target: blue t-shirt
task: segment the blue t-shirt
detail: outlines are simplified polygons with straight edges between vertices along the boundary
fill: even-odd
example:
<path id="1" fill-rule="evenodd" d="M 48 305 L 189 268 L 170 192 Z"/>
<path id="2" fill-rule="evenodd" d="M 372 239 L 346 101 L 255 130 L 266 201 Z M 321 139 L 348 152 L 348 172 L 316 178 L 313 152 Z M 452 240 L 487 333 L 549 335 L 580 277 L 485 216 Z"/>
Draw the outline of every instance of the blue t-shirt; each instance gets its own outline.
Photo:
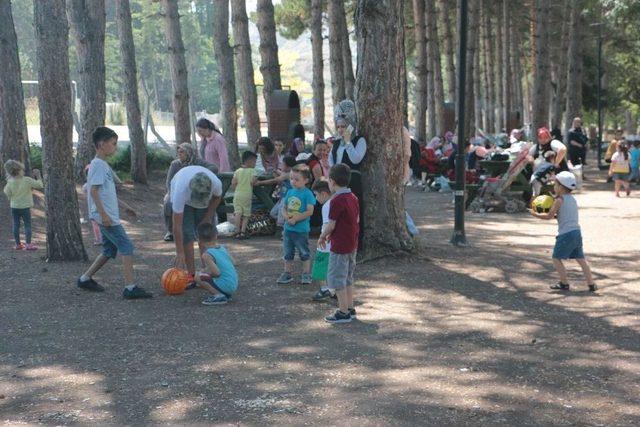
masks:
<path id="1" fill-rule="evenodd" d="M 284 207 L 288 214 L 301 213 L 306 212 L 309 205 L 314 206 L 315 208 L 316 200 L 312 191 L 305 187 L 301 189 L 293 188 L 287 192 L 284 198 Z M 285 231 L 290 231 L 302 233 L 308 233 L 310 230 L 310 218 L 307 218 L 293 225 L 291 225 L 286 221 L 284 227 Z"/>
<path id="2" fill-rule="evenodd" d="M 238 277 L 237 272 L 229 254 L 224 246 L 220 246 L 206 249 L 206 253 L 213 257 L 215 263 L 220 271 L 220 276 L 212 278 L 213 282 L 221 291 L 229 296 L 236 292 L 238 285 Z"/>
<path id="3" fill-rule="evenodd" d="M 633 147 L 630 151 L 630 167 L 633 169 L 638 168 L 640 164 L 640 148 Z"/>
<path id="4" fill-rule="evenodd" d="M 98 194 L 103 205 L 104 211 L 110 219 L 112 227 L 120 224 L 118 202 L 114 178 L 114 174 L 108 163 L 103 160 L 96 157 L 90 162 L 87 180 L 88 203 L 90 218 L 100 224 L 102 224 L 102 219 L 99 213 L 96 205 L 91 195 L 91 187 L 95 186 L 99 187 Z"/>

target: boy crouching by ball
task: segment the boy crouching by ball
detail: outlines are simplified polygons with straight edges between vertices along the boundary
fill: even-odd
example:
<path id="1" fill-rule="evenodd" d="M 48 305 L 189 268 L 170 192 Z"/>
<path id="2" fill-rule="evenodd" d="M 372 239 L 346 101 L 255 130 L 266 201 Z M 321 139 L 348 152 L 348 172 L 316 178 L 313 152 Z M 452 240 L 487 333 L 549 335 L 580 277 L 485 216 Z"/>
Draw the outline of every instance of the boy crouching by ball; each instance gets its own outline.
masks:
<path id="1" fill-rule="evenodd" d="M 311 272 L 312 280 L 319 285 L 319 289 L 313 297 L 313 301 L 320 301 L 332 298 L 336 298 L 335 293 L 329 289 L 326 283 L 327 277 L 328 265 L 330 254 L 330 242 L 328 242 L 324 248 L 317 248 Z M 322 221 L 323 225 L 329 223 L 329 216 L 331 192 L 328 181 L 318 180 L 313 183 L 312 189 L 317 200 L 322 206 Z"/>
<path id="2" fill-rule="evenodd" d="M 202 302 L 205 305 L 217 305 L 226 304 L 237 290 L 238 286 L 238 276 L 234 265 L 234 261 L 224 246 L 218 244 L 217 237 L 217 228 L 210 223 L 201 223 L 197 228 L 197 232 L 202 263 L 205 271 L 196 273 L 195 277 L 197 286 L 208 291 L 211 295 Z"/>
<path id="3" fill-rule="evenodd" d="M 557 216 L 558 226 L 558 233 L 552 257 L 554 266 L 559 276 L 560 282 L 549 287 L 554 290 L 568 291 L 570 287 L 563 261 L 567 259 L 575 259 L 581 267 L 590 292 L 595 292 L 597 287 L 593 280 L 591 270 L 583 252 L 583 245 L 577 203 L 570 191 L 576 189 L 576 177 L 570 172 L 564 171 L 556 174 L 554 189 L 556 197 L 555 201 L 548 213 L 538 213 L 532 210 L 532 215 L 540 219 L 550 220 Z"/>
<path id="4" fill-rule="evenodd" d="M 329 222 L 323 225 L 318 244 L 319 248 L 325 248 L 330 240 L 331 244 L 327 276 L 327 284 L 330 289 L 335 291 L 338 298 L 339 308 L 331 315 L 324 318 L 327 323 L 348 323 L 356 316 L 354 305 L 353 288 L 359 230 L 359 203 L 357 198 L 347 186 L 349 184 L 351 170 L 347 165 L 337 164 L 331 168 L 329 175 L 329 187 L 333 194 L 330 202 L 329 213 Z"/>

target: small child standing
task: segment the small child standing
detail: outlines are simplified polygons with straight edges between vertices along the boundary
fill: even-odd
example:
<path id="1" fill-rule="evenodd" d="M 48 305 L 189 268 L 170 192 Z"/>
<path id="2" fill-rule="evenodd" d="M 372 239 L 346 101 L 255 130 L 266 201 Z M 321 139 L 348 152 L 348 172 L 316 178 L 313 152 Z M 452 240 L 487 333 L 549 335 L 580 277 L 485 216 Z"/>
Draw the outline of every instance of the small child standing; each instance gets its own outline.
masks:
<path id="1" fill-rule="evenodd" d="M 609 171 L 609 176 L 613 178 L 614 182 L 615 194 L 616 197 L 620 197 L 619 193 L 621 188 L 624 188 L 628 197 L 631 191 L 629 182 L 630 168 L 630 158 L 627 145 L 623 140 L 617 144 L 616 152 L 612 156 Z"/>
<path id="2" fill-rule="evenodd" d="M 536 168 L 530 179 L 530 183 L 532 187 L 532 192 L 534 198 L 541 194 L 542 186 L 548 184 L 553 178 L 555 171 L 555 152 L 549 150 L 544 155 L 544 159 Z"/>
<path id="3" fill-rule="evenodd" d="M 329 258 L 330 256 L 330 242 L 328 242 L 324 248 L 317 248 L 312 268 L 312 280 L 318 283 L 319 289 L 313 297 L 313 301 L 321 301 L 330 298 L 335 298 L 335 294 L 330 290 L 326 284 Z M 322 206 L 322 222 L 323 226 L 329 223 L 329 218 L 331 191 L 328 182 L 323 180 L 318 180 L 313 183 L 312 189 L 317 200 Z"/>
<path id="4" fill-rule="evenodd" d="M 202 302 L 205 305 L 219 305 L 226 304 L 237 290 L 238 286 L 238 276 L 235 268 L 233 259 L 224 246 L 218 244 L 216 227 L 209 223 L 200 223 L 197 228 L 199 247 L 202 252 L 201 257 L 202 263 L 204 267 L 204 271 L 195 275 L 197 286 L 206 290 L 212 294 Z"/>
<path id="5" fill-rule="evenodd" d="M 633 147 L 629 150 L 630 164 L 631 174 L 629 178 L 629 182 L 635 182 L 636 184 L 640 183 L 640 140 L 633 141 Z"/>
<path id="6" fill-rule="evenodd" d="M 337 164 L 331 168 L 329 176 L 329 187 L 333 194 L 330 202 L 329 215 L 329 222 L 323 225 L 322 232 L 318 241 L 318 247 L 326 248 L 327 242 L 331 242 L 327 279 L 327 286 L 337 293 L 339 308 L 331 315 L 324 318 L 327 323 L 349 323 L 356 315 L 354 304 L 353 289 L 359 231 L 359 201 L 347 186 L 350 180 L 351 170 L 346 164 Z"/>
<path id="7" fill-rule="evenodd" d="M 24 176 L 24 165 L 17 161 L 13 160 L 9 160 L 3 165 L 7 174 L 8 181 L 4 188 L 4 192 L 9 199 L 12 214 L 13 226 L 13 234 L 15 242 L 15 250 L 23 250 L 34 251 L 39 248 L 31 243 L 32 236 L 31 219 L 31 209 L 33 206 L 33 189 L 43 189 L 43 185 L 40 172 L 37 168 L 33 170 L 33 178 Z M 20 238 L 20 220 L 24 222 L 26 246 L 22 244 Z"/>
<path id="8" fill-rule="evenodd" d="M 313 213 L 316 201 L 312 191 L 306 187 L 311 177 L 309 169 L 298 166 L 290 172 L 290 180 L 292 187 L 285 195 L 282 209 L 285 220 L 283 237 L 284 271 L 277 280 L 277 284 L 287 284 L 293 281 L 293 264 L 296 250 L 303 265 L 303 271 L 301 275 L 301 284 L 312 284 L 310 272 L 310 254 L 308 240 L 310 229 L 310 218 Z"/>
<path id="9" fill-rule="evenodd" d="M 235 219 L 236 232 L 234 236 L 240 239 L 247 239 L 246 229 L 252 212 L 252 206 L 253 188 L 256 184 L 257 180 L 257 173 L 255 168 L 257 156 L 254 152 L 246 151 L 242 155 L 242 166 L 235 171 L 232 181 L 231 187 L 234 191 L 233 203 Z"/>
<path id="10" fill-rule="evenodd" d="M 130 299 L 151 298 L 153 295 L 134 283 L 133 256 L 134 247 L 120 221 L 118 202 L 115 184 L 116 180 L 113 172 L 106 159 L 114 154 L 117 150 L 118 135 L 111 129 L 106 127 L 98 127 L 93 133 L 92 137 L 96 150 L 96 157 L 91 161 L 87 180 L 89 213 L 90 219 L 96 221 L 99 225 L 103 240 L 102 253 L 98 256 L 90 267 L 77 281 L 77 286 L 82 289 L 95 292 L 103 292 L 105 289 L 93 279 L 93 275 L 99 271 L 110 259 L 114 259 L 119 251 L 123 260 L 123 269 L 126 285 L 123 291 L 123 298 Z"/>
<path id="11" fill-rule="evenodd" d="M 558 234 L 553 252 L 553 263 L 560 278 L 560 283 L 550 286 L 551 289 L 556 290 L 568 291 L 570 287 L 563 261 L 567 259 L 575 259 L 581 267 L 590 292 L 595 292 L 597 287 L 593 280 L 590 267 L 585 258 L 583 251 L 583 246 L 579 219 L 577 202 L 571 193 L 576 187 L 576 178 L 571 172 L 564 171 L 557 174 L 554 187 L 556 200 L 548 213 L 539 213 L 532 211 L 534 217 L 547 220 L 553 219 L 557 213 L 558 227 Z"/>

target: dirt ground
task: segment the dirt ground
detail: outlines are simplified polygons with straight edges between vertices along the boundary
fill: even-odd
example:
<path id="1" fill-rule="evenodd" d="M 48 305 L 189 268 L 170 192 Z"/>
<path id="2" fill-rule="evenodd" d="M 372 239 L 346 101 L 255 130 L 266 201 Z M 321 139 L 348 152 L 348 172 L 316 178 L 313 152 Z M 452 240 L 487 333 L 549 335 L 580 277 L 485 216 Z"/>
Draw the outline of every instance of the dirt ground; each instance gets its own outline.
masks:
<path id="1" fill-rule="evenodd" d="M 226 306 L 202 306 L 203 292 L 194 290 L 173 298 L 162 294 L 158 279 L 172 261 L 172 245 L 162 242 L 162 179 L 149 188 L 126 188 L 120 195 L 140 212 L 140 221 L 125 224 L 137 247 L 136 269 L 139 282 L 157 294 L 153 300 L 126 301 L 121 298 L 121 264 L 112 263 L 96 278 L 109 288 L 103 295 L 78 291 L 73 282 L 89 263 L 45 264 L 42 250 L 32 253 L 12 251 L 6 198 L 0 197 L 0 277 L 0 424 L 103 425 L 519 425 L 640 425 L 640 285 L 639 272 L 640 191 L 628 198 L 615 199 L 602 174 L 590 170 L 592 179 L 578 196 L 586 252 L 601 290 L 592 296 L 580 280 L 578 265 L 571 265 L 572 293 L 553 293 L 546 287 L 555 281 L 550 256 L 557 224 L 537 220 L 525 214 L 467 214 L 468 248 L 449 246 L 453 215 L 451 196 L 407 189 L 407 205 L 420 230 L 420 251 L 411 257 L 388 258 L 360 265 L 357 271 L 358 321 L 334 327 L 322 321 L 332 305 L 310 302 L 314 287 L 274 283 L 281 269 L 279 239 L 258 237 L 247 241 L 224 241 L 238 261 L 241 283 L 236 299 Z M 44 246 L 42 210 L 35 212 L 36 241 Z M 85 240 L 92 258 L 96 253 L 85 225 Z"/>

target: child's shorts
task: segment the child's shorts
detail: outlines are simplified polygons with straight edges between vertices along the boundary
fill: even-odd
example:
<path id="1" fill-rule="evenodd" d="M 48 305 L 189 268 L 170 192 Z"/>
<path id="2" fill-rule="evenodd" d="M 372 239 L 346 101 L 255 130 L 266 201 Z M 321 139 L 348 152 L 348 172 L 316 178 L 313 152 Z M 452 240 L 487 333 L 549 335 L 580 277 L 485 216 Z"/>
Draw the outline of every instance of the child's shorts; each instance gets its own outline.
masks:
<path id="1" fill-rule="evenodd" d="M 327 278 L 328 266 L 330 254 L 329 252 L 316 251 L 316 253 L 312 268 L 311 276 L 313 281 L 326 281 Z"/>
<path id="2" fill-rule="evenodd" d="M 308 233 L 297 232 L 285 230 L 283 234 L 283 243 L 284 261 L 293 261 L 295 257 L 295 252 L 297 251 L 301 261 L 306 261 L 310 259 L 310 252 L 308 244 Z"/>
<path id="3" fill-rule="evenodd" d="M 213 278 L 209 278 L 205 281 L 212 286 L 218 291 L 228 297 L 231 297 L 237 290 L 238 286 L 235 284 L 229 283 L 223 280 L 217 280 Z"/>
<path id="4" fill-rule="evenodd" d="M 233 204 L 234 214 L 243 216 L 244 217 L 250 217 L 252 212 L 252 203 L 251 199 L 247 200 L 235 200 L 234 198 Z"/>
<path id="5" fill-rule="evenodd" d="M 354 282 L 354 277 L 356 262 L 356 251 L 348 254 L 339 254 L 330 252 L 327 276 L 327 285 L 329 289 L 340 290 L 348 286 L 352 286 Z"/>
<path id="6" fill-rule="evenodd" d="M 553 259 L 584 259 L 582 238 L 580 230 L 574 230 L 557 236 L 553 252 Z"/>
<path id="7" fill-rule="evenodd" d="M 109 228 L 99 223 L 99 227 L 102 235 L 102 254 L 108 258 L 114 259 L 119 251 L 121 255 L 133 255 L 134 247 L 122 225 L 109 226 Z"/>

